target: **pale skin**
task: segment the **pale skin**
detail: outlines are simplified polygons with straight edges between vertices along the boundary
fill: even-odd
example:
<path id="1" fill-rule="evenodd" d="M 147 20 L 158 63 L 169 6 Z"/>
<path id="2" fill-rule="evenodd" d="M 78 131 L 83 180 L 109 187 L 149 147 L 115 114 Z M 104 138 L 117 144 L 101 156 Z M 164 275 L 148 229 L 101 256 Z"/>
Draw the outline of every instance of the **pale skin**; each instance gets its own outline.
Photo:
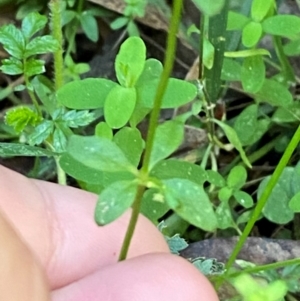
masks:
<path id="1" fill-rule="evenodd" d="M 144 217 L 140 216 L 127 260 L 118 264 L 117 260 L 130 215 L 129 211 L 116 221 L 104 227 L 98 227 L 93 221 L 93 213 L 97 197 L 93 194 L 73 188 L 35 180 L 30 180 L 19 174 L 0 166 L 0 237 L 1 241 L 0 256 L 0 300 L 31 301 L 154 301 L 162 300 L 167 301 L 218 301 L 217 296 L 207 279 L 185 260 L 169 253 L 168 247 L 159 231 Z"/>

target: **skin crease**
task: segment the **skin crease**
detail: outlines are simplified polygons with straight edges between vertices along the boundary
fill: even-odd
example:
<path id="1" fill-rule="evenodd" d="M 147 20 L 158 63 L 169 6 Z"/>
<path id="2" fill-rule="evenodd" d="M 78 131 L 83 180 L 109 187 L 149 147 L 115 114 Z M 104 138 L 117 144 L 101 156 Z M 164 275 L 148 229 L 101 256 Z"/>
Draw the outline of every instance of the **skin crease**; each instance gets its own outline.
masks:
<path id="1" fill-rule="evenodd" d="M 217 296 L 207 279 L 203 276 L 186 260 L 170 254 L 164 239 L 155 226 L 140 215 L 127 260 L 117 263 L 119 253 L 130 215 L 130 210 L 121 216 L 118 220 L 104 227 L 98 227 L 92 219 L 97 196 L 81 190 L 36 180 L 30 180 L 23 176 L 0 166 L 0 235 L 2 243 L 0 257 L 0 300 L 29 301 L 95 301 L 100 299 L 107 301 L 148 301 L 161 300 L 218 301 Z"/>

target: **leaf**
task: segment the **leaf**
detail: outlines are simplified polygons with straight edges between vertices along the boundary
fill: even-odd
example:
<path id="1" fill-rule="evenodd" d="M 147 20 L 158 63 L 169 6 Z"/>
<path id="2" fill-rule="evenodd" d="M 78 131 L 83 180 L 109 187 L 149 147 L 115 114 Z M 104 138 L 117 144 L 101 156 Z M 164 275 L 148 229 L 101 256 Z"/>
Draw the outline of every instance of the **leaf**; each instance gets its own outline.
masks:
<path id="1" fill-rule="evenodd" d="M 22 22 L 22 31 L 26 39 L 28 40 L 36 33 L 45 27 L 47 23 L 47 17 L 42 15 L 37 12 L 33 12 L 25 16 Z"/>
<path id="2" fill-rule="evenodd" d="M 146 60 L 143 71 L 141 75 L 138 80 L 136 85 L 138 86 L 143 84 L 147 84 L 149 81 L 157 79 L 161 76 L 163 69 L 162 63 L 160 61 L 151 58 Z"/>
<path id="3" fill-rule="evenodd" d="M 241 79 L 241 65 L 235 60 L 227 58 L 224 58 L 223 63 L 221 78 L 222 80 L 231 81 L 240 81 Z"/>
<path id="4" fill-rule="evenodd" d="M 38 157 L 45 156 L 49 157 L 55 155 L 56 154 L 48 150 L 41 148 L 27 145 L 18 143 L 0 143 L 0 157 L 11 156 L 31 156 Z"/>
<path id="5" fill-rule="evenodd" d="M 193 225 L 202 229 L 206 231 L 213 231 L 217 226 L 217 220 L 210 201 L 208 197 L 203 188 L 193 182 L 185 179 L 181 179 L 173 178 L 174 179 L 163 180 L 165 187 L 164 189 L 165 199 L 168 205 L 181 217 Z"/>
<path id="6" fill-rule="evenodd" d="M 119 17 L 117 18 L 113 21 L 110 23 L 110 28 L 114 30 L 120 29 L 121 28 L 128 24 L 128 23 L 130 19 L 127 17 Z"/>
<path id="7" fill-rule="evenodd" d="M 221 12 L 222 9 L 225 3 L 225 0 L 216 0 L 212 1 L 202 0 L 193 0 L 194 4 L 201 10 L 204 15 L 211 16 L 215 15 Z"/>
<path id="8" fill-rule="evenodd" d="M 15 75 L 22 74 L 23 72 L 23 64 L 20 60 L 13 57 L 10 57 L 10 58 L 2 60 L 2 65 L 0 68 L 1 71 L 6 74 L 11 75 Z"/>
<path id="9" fill-rule="evenodd" d="M 250 20 L 250 19 L 243 14 L 235 12 L 236 11 L 230 11 L 228 12 L 227 29 L 225 30 L 229 31 L 238 30 L 242 30 L 245 26 Z"/>
<path id="10" fill-rule="evenodd" d="M 247 178 L 247 172 L 245 168 L 243 166 L 239 165 L 238 166 L 234 166 L 231 170 L 228 176 L 227 181 L 228 186 L 237 190 L 241 188 L 245 185 Z"/>
<path id="11" fill-rule="evenodd" d="M 225 229 L 232 227 L 234 227 L 234 223 L 228 202 L 221 202 L 219 206 L 217 207 L 216 211 L 217 223 L 217 227 L 224 230 Z"/>
<path id="12" fill-rule="evenodd" d="M 34 128 L 33 132 L 28 136 L 28 143 L 31 145 L 36 145 L 40 144 L 46 140 L 53 131 L 54 126 L 53 121 L 48 120 L 44 120 L 44 121 Z"/>
<path id="13" fill-rule="evenodd" d="M 277 15 L 270 17 L 266 19 L 262 22 L 263 31 L 266 33 L 273 35 L 276 35 L 289 38 L 298 38 L 300 31 L 300 18 L 297 16 L 293 15 L 289 15 L 285 14 L 287 15 Z"/>
<path id="14" fill-rule="evenodd" d="M 267 15 L 270 10 L 274 5 L 274 1 L 272 0 L 263 0 L 265 1 L 257 0 L 253 0 L 251 8 L 251 16 L 254 21 L 259 22 L 263 20 Z"/>
<path id="15" fill-rule="evenodd" d="M 261 23 L 256 23 L 258 22 L 251 21 L 243 28 L 242 35 L 242 42 L 245 47 L 251 48 L 255 46 L 259 41 L 262 35 L 263 30 L 262 27 Z"/>
<path id="16" fill-rule="evenodd" d="M 32 58 L 28 60 L 27 60 L 25 65 L 24 68 L 24 74 L 25 74 L 29 77 L 33 76 L 34 75 L 40 74 L 45 72 L 45 61 Z"/>
<path id="17" fill-rule="evenodd" d="M 284 54 L 288 56 L 296 56 L 300 54 L 300 39 L 296 39 L 284 45 L 283 50 L 284 48 Z"/>
<path id="18" fill-rule="evenodd" d="M 206 170 L 207 177 L 207 181 L 217 187 L 224 187 L 226 184 L 226 182 L 222 175 L 217 172 L 218 171 L 210 170 Z"/>
<path id="19" fill-rule="evenodd" d="M 182 238 L 178 235 L 180 234 L 175 234 L 175 235 L 171 237 L 165 236 L 165 239 L 169 247 L 171 253 L 177 255 L 179 255 L 181 250 L 182 250 L 188 247 L 188 245 L 186 241 Z"/>
<path id="20" fill-rule="evenodd" d="M 270 104 L 274 106 L 278 106 L 287 107 L 293 103 L 293 97 L 292 95 L 286 87 L 280 83 L 274 80 L 269 79 L 265 79 L 261 88 L 256 94 L 260 101 L 268 102 Z"/>
<path id="21" fill-rule="evenodd" d="M 299 212 L 300 212 L 300 192 L 297 193 L 293 196 L 289 202 L 289 207 L 292 211 L 296 213 Z"/>
<path id="22" fill-rule="evenodd" d="M 254 93 L 258 92 L 261 88 L 264 82 L 265 76 L 265 65 L 263 59 L 261 55 L 256 55 L 258 56 L 253 56 L 245 58 L 242 66 L 241 75 L 241 79 L 243 88 L 245 92 Z"/>
<path id="23" fill-rule="evenodd" d="M 94 42 L 97 42 L 99 37 L 98 26 L 97 22 L 94 16 L 84 11 L 80 17 L 80 23 L 85 34 L 88 38 L 89 39 Z"/>
<path id="24" fill-rule="evenodd" d="M 58 41 L 51 36 L 49 35 L 44 35 L 46 36 L 37 37 L 30 41 L 26 46 L 24 54 L 23 53 L 24 58 L 27 58 L 33 55 L 48 53 L 57 51 L 60 47 Z"/>
<path id="25" fill-rule="evenodd" d="M 149 168 L 151 170 L 155 164 L 161 160 L 166 158 L 170 155 L 179 147 L 183 140 L 184 136 L 184 128 L 183 124 L 174 120 L 170 120 L 172 121 L 167 121 L 157 127 L 154 140 L 153 148 L 151 154 Z"/>
<path id="26" fill-rule="evenodd" d="M 293 220 L 294 213 L 289 207 L 289 202 L 293 195 L 291 185 L 293 177 L 295 177 L 294 168 L 286 167 L 280 177 L 277 183 L 273 189 L 262 212 L 265 217 L 272 222 L 279 224 L 285 224 Z M 258 188 L 257 197 L 259 199 L 264 191 L 267 184 L 270 179 L 270 175 L 261 182 Z M 299 176 L 298 179 L 299 182 Z"/>
<path id="27" fill-rule="evenodd" d="M 122 215 L 133 203 L 137 188 L 137 183 L 128 181 L 120 181 L 112 184 L 102 191 L 97 202 L 95 210 L 95 220 L 98 225 L 102 226 L 110 223 L 114 221 Z"/>
<path id="28" fill-rule="evenodd" d="M 23 54 L 25 47 L 25 39 L 22 32 L 13 25 L 9 24 L 10 25 L 5 25 L 0 28 L 0 43 L 4 44 L 3 45 L 3 48 L 12 56 L 18 59 L 23 59 Z"/>
<path id="29" fill-rule="evenodd" d="M 243 161 L 246 165 L 247 166 L 251 168 L 252 167 L 244 151 L 241 143 L 238 137 L 236 132 L 233 128 L 226 124 L 218 120 L 214 119 L 214 122 L 218 124 L 223 130 L 226 136 L 229 141 L 238 151 Z"/>
<path id="30" fill-rule="evenodd" d="M 86 110 L 78 111 L 73 110 L 66 112 L 61 118 L 61 120 L 69 127 L 73 128 L 77 128 L 81 126 L 85 126 L 91 123 L 95 118 L 94 114 Z"/>
<path id="31" fill-rule="evenodd" d="M 97 124 L 95 128 L 95 135 L 99 137 L 104 138 L 111 140 L 112 140 L 113 136 L 113 134 L 112 129 L 108 126 L 106 122 L 101 122 Z"/>
<path id="32" fill-rule="evenodd" d="M 134 128 L 124 127 L 116 133 L 113 139 L 113 140 L 116 144 L 123 152 L 128 159 L 131 164 L 137 167 L 140 162 L 142 153 L 144 148 L 144 142 L 141 136 L 141 134 L 139 130 Z"/>
<path id="33" fill-rule="evenodd" d="M 226 186 L 220 189 L 218 193 L 218 197 L 221 202 L 228 202 L 231 197 L 233 193 L 233 189 Z"/>
<path id="34" fill-rule="evenodd" d="M 95 109 L 104 107 L 104 102 L 111 89 L 117 85 L 117 84 L 110 80 L 102 78 L 88 78 L 83 80 L 70 82 L 66 84 L 61 88 L 57 92 L 57 101 L 61 104 L 69 108 L 74 109 Z"/>
<path id="35" fill-rule="evenodd" d="M 110 127 L 115 129 L 120 128 L 126 125 L 130 118 L 134 110 L 136 102 L 136 92 L 135 88 L 127 88 L 117 85 L 111 89 L 105 100 L 104 107 L 104 112 L 105 120 Z"/>
<path id="36" fill-rule="evenodd" d="M 204 184 L 207 179 L 206 171 L 200 166 L 186 161 L 182 161 L 174 159 L 169 159 L 158 162 L 153 168 L 150 173 L 150 176 L 160 179 L 168 179 L 177 178 L 186 179 L 196 183 L 196 184 L 200 185 Z"/>
<path id="37" fill-rule="evenodd" d="M 134 87 L 139 78 L 143 71 L 145 63 L 146 57 L 146 48 L 144 43 L 141 38 L 137 37 L 129 37 L 121 46 L 115 62 L 115 69 L 117 78 L 122 87 Z"/>
<path id="38" fill-rule="evenodd" d="M 123 152 L 121 150 L 115 143 L 107 139 L 94 136 L 85 137 L 74 135 L 70 137 L 67 149 L 68 154 L 86 166 L 101 171 L 115 172 L 122 171 L 126 171 L 135 172 L 136 169 L 130 163 Z"/>
<path id="39" fill-rule="evenodd" d="M 144 193 L 141 208 L 141 213 L 155 224 L 157 224 L 159 219 L 167 213 L 170 209 L 168 205 L 163 201 L 163 197 L 160 192 L 156 189 L 149 189 Z"/>
<path id="40" fill-rule="evenodd" d="M 203 62 L 205 66 L 207 69 L 211 69 L 212 68 L 214 63 L 215 49 L 214 47 L 208 39 L 204 37 L 203 50 Z"/>
<path id="41" fill-rule="evenodd" d="M 235 199 L 239 204 L 245 208 L 251 208 L 253 205 L 253 200 L 251 196 L 247 193 L 243 191 L 237 191 L 233 193 Z"/>
<path id="42" fill-rule="evenodd" d="M 66 136 L 64 134 L 59 128 L 57 128 L 54 130 L 53 137 L 53 145 L 54 149 L 57 153 L 61 153 L 65 151 L 66 150 L 67 142 Z"/>
<path id="43" fill-rule="evenodd" d="M 185 81 L 173 78 L 170 78 L 163 97 L 162 104 L 161 108 L 175 108 L 183 105 L 191 101 L 196 97 L 197 93 L 197 89 L 195 85 Z M 138 100 L 143 107 L 149 108 L 153 108 L 157 87 L 158 87 L 159 79 L 153 80 L 141 85 L 137 86 L 137 92 Z"/>

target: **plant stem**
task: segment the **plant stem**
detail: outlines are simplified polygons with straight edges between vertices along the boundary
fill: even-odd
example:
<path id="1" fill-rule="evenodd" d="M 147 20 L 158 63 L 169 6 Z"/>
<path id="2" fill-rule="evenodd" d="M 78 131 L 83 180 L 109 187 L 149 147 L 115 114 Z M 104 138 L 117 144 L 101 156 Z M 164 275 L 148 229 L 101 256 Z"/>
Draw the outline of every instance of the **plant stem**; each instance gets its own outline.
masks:
<path id="1" fill-rule="evenodd" d="M 54 75 L 55 89 L 56 91 L 63 86 L 64 82 L 63 75 L 64 66 L 63 61 L 63 40 L 61 16 L 61 0 L 51 0 L 49 5 L 52 15 L 52 33 L 53 37 L 57 40 L 60 46 L 58 50 L 54 52 Z"/>
<path id="2" fill-rule="evenodd" d="M 299 143 L 300 139 L 300 125 L 296 131 L 291 140 L 280 160 L 265 189 L 257 203 L 252 215 L 247 224 L 243 232 L 232 253 L 226 265 L 227 271 L 229 271 L 229 269 L 232 265 L 246 240 L 268 199 L 272 191 L 279 179 L 279 178 L 291 157 L 294 151 Z"/>
<path id="3" fill-rule="evenodd" d="M 177 42 L 176 36 L 179 26 L 183 0 L 175 0 L 173 4 L 173 13 L 170 22 L 170 28 L 167 40 L 167 45 L 164 63 L 164 67 L 155 96 L 154 108 L 150 116 L 149 128 L 147 135 L 145 152 L 140 173 L 143 180 L 147 179 L 148 176 L 151 154 L 154 142 L 155 134 L 159 116 L 161 106 L 164 93 L 167 86 L 168 80 L 172 70 L 175 58 L 175 54 Z M 134 233 L 140 210 L 142 198 L 145 189 L 144 185 L 138 187 L 135 199 L 132 208 L 131 216 L 128 228 L 126 232 L 119 259 L 120 261 L 126 259 L 131 240 Z"/>

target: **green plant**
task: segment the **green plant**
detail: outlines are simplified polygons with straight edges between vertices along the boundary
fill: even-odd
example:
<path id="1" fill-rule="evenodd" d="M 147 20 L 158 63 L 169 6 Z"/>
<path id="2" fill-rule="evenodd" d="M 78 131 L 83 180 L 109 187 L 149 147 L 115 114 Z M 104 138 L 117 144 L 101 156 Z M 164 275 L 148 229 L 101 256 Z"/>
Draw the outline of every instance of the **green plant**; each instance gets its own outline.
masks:
<path id="1" fill-rule="evenodd" d="M 15 86 L 17 90 L 27 89 L 34 106 L 28 105 L 15 106 L 6 113 L 5 121 L 22 143 L 0 143 L 0 155 L 5 156 L 47 156 L 56 158 L 59 183 L 65 183 L 64 172 L 76 179 L 80 186 L 99 195 L 94 219 L 101 226 L 112 222 L 131 207 L 132 215 L 119 259 L 125 259 L 140 211 L 156 224 L 167 214 L 166 224 L 174 222 L 178 229 L 185 220 L 183 234 L 190 224 L 204 233 L 212 232 L 216 235 L 231 231 L 240 235 L 240 239 L 226 266 L 226 274 L 217 277 L 218 281 L 231 280 L 245 300 L 282 299 L 290 282 L 273 282 L 279 278 L 269 278 L 270 285 L 264 291 L 251 277 L 235 278 L 231 266 L 257 220 L 263 216 L 277 224 L 285 224 L 295 219 L 295 213 L 299 212 L 299 157 L 290 159 L 299 142 L 299 102 L 290 91 L 291 86 L 300 82 L 286 56 L 299 54 L 300 17 L 278 14 L 275 1 L 247 1 L 237 10 L 231 10 L 230 1 L 219 0 L 210 5 L 205 0 L 194 0 L 202 15 L 200 24 L 194 24 L 190 31 L 198 33 L 199 55 L 199 76 L 195 83 L 184 81 L 170 76 L 176 50 L 176 35 L 179 25 L 182 0 L 174 1 L 164 65 L 155 59 L 146 57 L 146 47 L 141 38 L 132 36 L 123 42 L 115 60 L 117 82 L 104 78 L 89 78 L 81 80 L 79 75 L 87 70 L 87 65 L 76 63 L 71 56 L 75 49 L 74 44 L 77 27 L 80 25 L 91 40 L 95 41 L 98 35 L 95 17 L 101 13 L 84 7 L 83 1 L 63 3 L 58 0 L 50 2 L 52 35 L 41 35 L 47 24 L 47 18 L 35 12 L 25 16 L 20 30 L 12 24 L 0 28 L 0 42 L 10 57 L 2 61 L 1 71 L 9 75 L 24 74 L 24 85 Z M 208 134 L 208 143 L 204 148 L 202 157 L 195 164 L 171 157 L 184 140 L 184 124 L 205 128 Z M 257 200 L 247 188 L 251 183 L 251 166 L 276 146 L 283 155 L 272 175 L 265 174 L 258 187 Z M 216 104 L 229 87 L 251 97 L 251 103 L 228 121 L 225 115 L 218 119 L 215 115 Z M 131 34 L 138 32 L 133 17 L 144 15 L 146 1 L 127 1 L 124 16 L 116 19 L 112 26 L 118 28 L 125 26 Z M 170 120 L 158 122 L 160 109 L 176 109 L 194 101 L 192 109 Z M 223 267 L 212 259 L 197 258 L 190 260 L 210 274 L 223 271 Z M 44 63 L 38 55 L 54 52 L 54 80 L 50 81 L 44 75 Z M 236 151 L 236 157 L 223 170 L 218 162 L 220 150 L 230 153 Z M 274 51 L 258 46 L 267 34 L 272 36 Z M 138 125 L 149 118 L 147 139 L 143 138 Z M 68 43 L 67 52 L 63 54 L 62 26 Z M 169 242 L 174 243 L 177 253 L 179 237 L 171 235 Z M 276 68 L 272 75 L 266 71 L 270 65 Z M 262 137 L 269 137 L 270 142 L 264 145 Z M 257 271 L 245 269 L 249 274 Z M 290 130 L 296 131 L 293 138 Z"/>

